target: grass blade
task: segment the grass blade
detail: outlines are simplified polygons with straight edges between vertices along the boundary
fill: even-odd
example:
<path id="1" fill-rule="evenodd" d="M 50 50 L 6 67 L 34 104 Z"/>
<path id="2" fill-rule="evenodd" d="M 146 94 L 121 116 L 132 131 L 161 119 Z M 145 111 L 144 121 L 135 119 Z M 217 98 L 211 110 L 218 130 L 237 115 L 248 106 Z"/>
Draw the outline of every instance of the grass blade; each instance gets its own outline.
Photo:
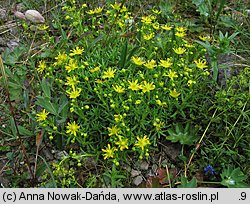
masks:
<path id="1" fill-rule="evenodd" d="M 128 41 L 126 40 L 122 49 L 122 50 L 120 58 L 119 67 L 122 68 L 123 68 L 126 62 L 128 47 Z"/>
<path id="2" fill-rule="evenodd" d="M 50 168 L 48 164 L 44 158 L 42 156 L 38 155 L 38 157 L 42 159 L 46 166 L 48 170 L 48 172 L 50 175 L 52 180 L 53 186 L 53 188 L 57 188 L 56 182 L 51 169 Z"/>
<path id="3" fill-rule="evenodd" d="M 220 3 L 219 8 L 216 14 L 215 20 L 217 21 L 222 11 L 222 9 L 223 9 L 226 2 L 226 0 L 220 0 Z"/>

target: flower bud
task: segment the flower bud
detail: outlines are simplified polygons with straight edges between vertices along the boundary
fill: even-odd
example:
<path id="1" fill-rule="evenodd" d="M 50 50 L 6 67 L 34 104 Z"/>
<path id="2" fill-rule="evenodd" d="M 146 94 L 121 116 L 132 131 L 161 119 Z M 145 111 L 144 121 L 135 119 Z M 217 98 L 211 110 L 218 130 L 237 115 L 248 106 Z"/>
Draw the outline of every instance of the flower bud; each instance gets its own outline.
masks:
<path id="1" fill-rule="evenodd" d="M 35 10 L 27 10 L 25 13 L 25 18 L 30 21 L 34 23 L 44 23 L 45 21 L 44 17 L 37 11 Z"/>

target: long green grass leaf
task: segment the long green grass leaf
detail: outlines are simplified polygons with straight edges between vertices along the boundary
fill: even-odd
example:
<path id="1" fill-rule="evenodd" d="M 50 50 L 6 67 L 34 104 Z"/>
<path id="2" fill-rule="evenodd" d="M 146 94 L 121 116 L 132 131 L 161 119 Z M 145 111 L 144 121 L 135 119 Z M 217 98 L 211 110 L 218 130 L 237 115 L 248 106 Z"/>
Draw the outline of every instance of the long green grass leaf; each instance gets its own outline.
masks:
<path id="1" fill-rule="evenodd" d="M 215 20 L 217 21 L 223 9 L 226 2 L 226 0 L 220 0 L 220 3 L 219 8 L 216 14 Z"/>
<path id="2" fill-rule="evenodd" d="M 119 67 L 122 68 L 123 68 L 126 62 L 128 47 L 128 41 L 126 40 L 123 46 L 120 58 Z"/>
<path id="3" fill-rule="evenodd" d="M 7 77 L 4 66 L 3 61 L 1 55 L 0 56 L 0 66 L 1 72 L 3 79 L 3 84 L 6 89 L 7 87 Z"/>
<path id="4" fill-rule="evenodd" d="M 57 188 L 56 182 L 53 174 L 48 164 L 44 158 L 42 156 L 38 155 L 38 157 L 40 157 L 42 159 L 46 166 L 49 174 L 50 174 L 52 180 L 53 188 Z"/>

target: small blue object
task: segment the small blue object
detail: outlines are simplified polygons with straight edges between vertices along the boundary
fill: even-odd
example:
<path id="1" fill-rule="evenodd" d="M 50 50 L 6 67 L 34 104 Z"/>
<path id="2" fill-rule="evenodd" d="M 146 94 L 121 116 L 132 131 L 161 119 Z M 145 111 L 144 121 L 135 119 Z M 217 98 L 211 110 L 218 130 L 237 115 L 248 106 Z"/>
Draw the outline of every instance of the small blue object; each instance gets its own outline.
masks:
<path id="1" fill-rule="evenodd" d="M 208 166 L 204 168 L 204 171 L 206 175 L 209 174 L 214 175 L 215 173 L 215 171 L 214 171 L 212 166 L 210 165 L 208 165 Z"/>

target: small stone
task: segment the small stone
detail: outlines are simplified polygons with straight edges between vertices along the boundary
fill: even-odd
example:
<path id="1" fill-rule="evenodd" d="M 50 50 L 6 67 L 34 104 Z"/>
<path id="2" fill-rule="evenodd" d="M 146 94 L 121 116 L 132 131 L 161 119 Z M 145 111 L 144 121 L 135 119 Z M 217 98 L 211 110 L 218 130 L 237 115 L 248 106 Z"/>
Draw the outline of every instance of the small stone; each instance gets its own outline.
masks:
<path id="1" fill-rule="evenodd" d="M 155 172 L 151 169 L 149 170 L 148 171 L 146 174 L 147 179 L 149 177 L 154 177 L 155 176 Z"/>
<path id="2" fill-rule="evenodd" d="M 157 171 L 158 167 L 156 164 L 153 164 L 152 167 L 152 171 L 155 173 Z"/>
<path id="3" fill-rule="evenodd" d="M 20 19 L 25 19 L 25 15 L 21 12 L 19 11 L 15 11 L 14 13 L 14 17 L 15 16 Z"/>
<path id="4" fill-rule="evenodd" d="M 140 175 L 141 173 L 141 171 L 139 171 L 132 169 L 131 172 L 131 177 L 135 177 Z"/>
<path id="5" fill-rule="evenodd" d="M 16 46 L 17 47 L 19 45 L 18 41 L 14 40 L 10 40 L 7 44 L 7 45 L 12 52 Z"/>
<path id="6" fill-rule="evenodd" d="M 5 9 L 1 9 L 0 7 L 0 20 L 6 21 L 7 19 L 7 11 Z"/>
<path id="7" fill-rule="evenodd" d="M 45 21 L 44 17 L 37 11 L 35 10 L 27 10 L 25 13 L 25 18 L 30 21 L 34 23 L 44 23 Z"/>
<path id="8" fill-rule="evenodd" d="M 138 186 L 142 183 L 143 179 L 143 177 L 142 176 L 138 176 L 134 178 L 136 179 L 133 180 L 134 185 Z"/>
<path id="9" fill-rule="evenodd" d="M 140 168 L 142 170 L 148 170 L 149 166 L 149 163 L 145 161 L 141 161 Z"/>

